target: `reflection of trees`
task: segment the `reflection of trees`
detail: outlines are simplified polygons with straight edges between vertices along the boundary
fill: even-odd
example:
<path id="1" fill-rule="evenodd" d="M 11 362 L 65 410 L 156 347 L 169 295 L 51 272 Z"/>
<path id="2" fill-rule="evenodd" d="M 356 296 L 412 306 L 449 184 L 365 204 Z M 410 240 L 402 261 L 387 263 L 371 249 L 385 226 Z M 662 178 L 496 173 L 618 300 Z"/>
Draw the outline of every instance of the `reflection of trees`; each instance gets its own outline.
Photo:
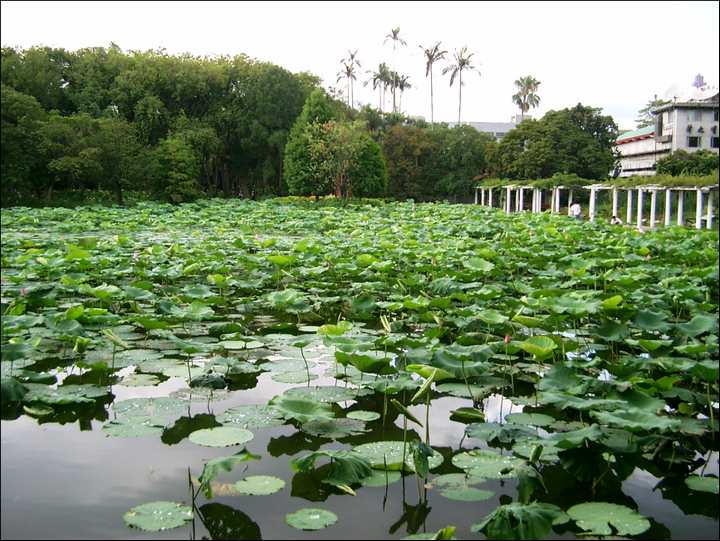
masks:
<path id="1" fill-rule="evenodd" d="M 392 535 L 404 524 L 406 524 L 406 530 L 408 534 L 416 534 L 420 528 L 423 527 L 432 508 L 428 506 L 427 500 L 424 500 L 413 506 L 403 502 L 403 514 L 390 528 L 388 533 Z"/>
<path id="2" fill-rule="evenodd" d="M 218 427 L 222 425 L 216 421 L 214 415 L 206 414 L 199 414 L 192 417 L 182 417 L 176 420 L 174 424 L 164 430 L 161 437 L 161 441 L 168 445 L 177 444 L 194 431 L 202 429 Z"/>
<path id="3" fill-rule="evenodd" d="M 229 506 L 218 503 L 209 503 L 195 509 L 195 513 L 207 530 L 211 539 L 216 540 L 236 539 L 237 540 L 258 540 L 262 539 L 260 528 L 249 516 L 242 512 Z"/>
<path id="4" fill-rule="evenodd" d="M 271 456 L 276 457 L 283 455 L 287 455 L 292 456 L 302 451 L 314 451 L 319 449 L 323 444 L 328 443 L 328 439 L 315 437 L 298 430 L 290 436 L 280 436 L 275 438 L 271 438 L 268 444 L 267 449 Z"/>
<path id="5" fill-rule="evenodd" d="M 687 515 L 704 515 L 716 519 L 718 518 L 719 514 L 717 502 L 717 495 L 708 493 L 694 491 L 689 489 L 685 483 L 684 478 L 674 477 L 665 477 L 656 485 L 655 489 L 660 489 L 664 499 L 672 501 L 675 504 Z"/>

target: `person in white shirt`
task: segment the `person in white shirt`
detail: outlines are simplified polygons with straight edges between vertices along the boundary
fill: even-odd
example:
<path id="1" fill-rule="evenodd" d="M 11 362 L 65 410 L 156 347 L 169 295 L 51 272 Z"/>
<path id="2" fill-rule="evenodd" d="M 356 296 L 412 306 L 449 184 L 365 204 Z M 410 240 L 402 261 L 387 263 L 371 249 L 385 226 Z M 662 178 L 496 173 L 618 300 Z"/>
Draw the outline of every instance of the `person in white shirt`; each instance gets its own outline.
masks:
<path id="1" fill-rule="evenodd" d="M 613 225 L 622 225 L 623 223 L 617 216 L 613 216 L 610 222 Z"/>
<path id="2" fill-rule="evenodd" d="M 576 202 L 571 205 L 569 209 L 570 213 L 570 215 L 574 218 L 578 220 L 582 220 L 582 210 L 580 205 Z"/>

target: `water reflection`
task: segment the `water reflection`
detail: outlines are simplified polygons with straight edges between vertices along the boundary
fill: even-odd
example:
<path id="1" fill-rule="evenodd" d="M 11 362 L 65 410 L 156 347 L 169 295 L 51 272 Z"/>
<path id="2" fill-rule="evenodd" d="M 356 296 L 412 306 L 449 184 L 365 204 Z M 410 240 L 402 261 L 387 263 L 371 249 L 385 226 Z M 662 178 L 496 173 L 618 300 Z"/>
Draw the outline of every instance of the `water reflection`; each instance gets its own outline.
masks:
<path id="1" fill-rule="evenodd" d="M 200 520 L 207 530 L 210 539 L 217 540 L 257 540 L 262 539 L 262 537 L 259 525 L 244 513 L 227 505 L 219 503 L 209 503 L 195 508 L 196 517 Z M 208 537 L 203 536 L 202 539 L 208 539 Z"/>

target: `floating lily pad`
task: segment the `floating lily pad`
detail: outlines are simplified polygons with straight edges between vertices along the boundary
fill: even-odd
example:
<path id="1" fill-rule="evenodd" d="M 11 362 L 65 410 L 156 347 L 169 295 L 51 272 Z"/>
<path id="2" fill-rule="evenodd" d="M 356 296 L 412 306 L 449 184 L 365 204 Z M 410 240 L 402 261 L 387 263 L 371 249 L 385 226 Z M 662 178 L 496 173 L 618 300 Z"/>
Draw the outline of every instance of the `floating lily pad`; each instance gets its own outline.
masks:
<path id="1" fill-rule="evenodd" d="M 386 462 L 389 470 L 402 470 L 403 441 L 381 441 L 362 444 L 354 448 L 355 451 L 369 460 L 373 468 L 380 469 L 384 469 Z M 411 443 L 407 441 L 405 452 L 405 471 L 415 472 L 414 467 L 412 454 Z M 433 469 L 439 466 L 444 460 L 442 455 L 437 451 L 433 449 L 433 455 L 428 458 L 428 463 L 429 469 Z"/>
<path id="2" fill-rule="evenodd" d="M 277 492 L 283 489 L 285 485 L 285 481 L 273 476 L 257 475 L 259 476 L 249 476 L 238 482 L 234 485 L 235 488 L 239 493 L 247 495 L 269 495 Z"/>
<path id="3" fill-rule="evenodd" d="M 542 427 L 552 424 L 555 420 L 554 418 L 548 415 L 536 413 L 511 413 L 505 417 L 506 422 L 513 424 L 528 425 Z"/>
<path id="4" fill-rule="evenodd" d="M 364 422 L 358 420 L 347 418 L 340 418 L 338 419 L 314 419 L 307 422 L 302 425 L 302 430 L 314 436 L 337 439 L 366 432 Z"/>
<path id="5" fill-rule="evenodd" d="M 509 456 L 503 456 L 493 451 L 476 449 L 468 452 L 464 452 L 454 455 L 451 462 L 456 466 L 467 471 L 471 476 L 481 477 L 491 479 L 501 479 L 515 477 L 517 473 L 516 469 L 523 465 L 524 461 L 515 457 Z"/>
<path id="6" fill-rule="evenodd" d="M 313 380 L 318 379 L 318 375 L 313 373 L 308 374 L 305 370 L 299 370 L 297 371 L 281 372 L 272 374 L 271 379 L 274 381 L 281 383 L 287 383 L 294 384 L 305 383 Z"/>
<path id="7" fill-rule="evenodd" d="M 263 428 L 282 425 L 285 421 L 281 413 L 266 405 L 243 405 L 230 408 L 215 418 L 217 421 L 224 425 L 231 425 L 246 429 Z"/>
<path id="8" fill-rule="evenodd" d="M 287 524 L 297 529 L 304 530 L 319 530 L 334 524 L 338 519 L 337 515 L 329 511 L 316 508 L 306 508 L 292 513 L 286 514 L 286 520 Z"/>
<path id="9" fill-rule="evenodd" d="M 193 518 L 193 513 L 191 508 L 174 502 L 164 501 L 157 501 L 134 507 L 124 514 L 123 518 L 127 525 L 146 531 L 158 531 L 170 529 L 182 526 Z"/>
<path id="10" fill-rule="evenodd" d="M 236 427 L 225 426 L 207 429 L 203 429 L 192 432 L 189 436 L 190 441 L 199 445 L 214 447 L 224 447 L 244 444 L 253 439 L 253 434 L 248 430 Z"/>
<path id="11" fill-rule="evenodd" d="M 616 531 L 616 535 L 639 535 L 650 528 L 650 522 L 644 517 L 630 508 L 620 505 L 602 502 L 590 502 L 576 505 L 567 510 L 567 514 L 573 519 L 580 528 L 593 535 L 608 536 L 613 534 L 612 526 Z"/>
<path id="12" fill-rule="evenodd" d="M 720 489 L 719 486 L 719 479 L 716 477 L 709 477 L 691 476 L 685 479 L 685 483 L 691 490 L 716 494 L 718 494 Z"/>
<path id="13" fill-rule="evenodd" d="M 108 436 L 125 438 L 130 437 L 141 437 L 151 435 L 161 435 L 164 429 L 164 425 L 148 417 L 132 417 L 124 420 L 107 422 L 102 427 L 103 432 Z"/>
<path id="14" fill-rule="evenodd" d="M 350 419 L 360 420 L 361 421 L 370 422 L 381 418 L 381 414 L 375 411 L 357 410 L 347 413 L 346 417 Z"/>
<path id="15" fill-rule="evenodd" d="M 274 408 L 286 419 L 293 419 L 301 423 L 304 423 L 314 419 L 330 419 L 334 417 L 331 405 L 310 400 L 290 397 L 283 395 L 276 397 L 269 404 Z"/>
<path id="16" fill-rule="evenodd" d="M 468 486 L 460 488 L 448 488 L 440 491 L 441 495 L 449 499 L 459 501 L 484 501 L 492 498 L 495 494 L 494 492 L 487 490 L 480 489 Z"/>
<path id="17" fill-rule="evenodd" d="M 325 403 L 334 403 L 354 400 L 358 397 L 369 393 L 366 389 L 355 389 L 346 387 L 334 386 L 315 386 L 313 387 L 297 387 L 289 389 L 283 393 L 286 397 L 298 398 Z"/>
<path id="18" fill-rule="evenodd" d="M 188 401 L 167 397 L 157 397 L 155 398 L 136 398 L 115 402 L 112 407 L 114 412 L 119 418 L 140 417 L 171 419 L 187 411 Z"/>
<path id="19" fill-rule="evenodd" d="M 399 471 L 382 471 L 374 469 L 371 475 L 362 479 L 361 484 L 366 487 L 383 487 L 398 481 L 401 479 L 402 475 Z"/>
<path id="20" fill-rule="evenodd" d="M 161 381 L 157 376 L 149 374 L 139 374 L 135 373 L 127 376 L 120 381 L 120 385 L 131 387 L 148 386 L 153 386 L 158 385 Z"/>

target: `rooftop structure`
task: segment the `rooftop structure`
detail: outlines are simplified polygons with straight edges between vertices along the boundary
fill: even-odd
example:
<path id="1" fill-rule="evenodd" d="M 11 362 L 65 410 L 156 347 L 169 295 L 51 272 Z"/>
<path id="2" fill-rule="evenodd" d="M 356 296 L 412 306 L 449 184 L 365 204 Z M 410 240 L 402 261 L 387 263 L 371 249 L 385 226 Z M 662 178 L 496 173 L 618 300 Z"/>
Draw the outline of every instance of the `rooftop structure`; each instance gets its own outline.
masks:
<path id="1" fill-rule="evenodd" d="M 718 127 L 719 94 L 716 87 L 702 87 L 687 92 L 682 96 L 673 96 L 674 100 L 652 111 L 655 116 L 655 125 L 623 133 L 616 139 L 616 148 L 620 155 L 620 176 L 643 175 L 654 175 L 658 160 L 677 150 L 692 152 L 702 149 L 707 149 L 717 153 L 719 148 Z"/>

